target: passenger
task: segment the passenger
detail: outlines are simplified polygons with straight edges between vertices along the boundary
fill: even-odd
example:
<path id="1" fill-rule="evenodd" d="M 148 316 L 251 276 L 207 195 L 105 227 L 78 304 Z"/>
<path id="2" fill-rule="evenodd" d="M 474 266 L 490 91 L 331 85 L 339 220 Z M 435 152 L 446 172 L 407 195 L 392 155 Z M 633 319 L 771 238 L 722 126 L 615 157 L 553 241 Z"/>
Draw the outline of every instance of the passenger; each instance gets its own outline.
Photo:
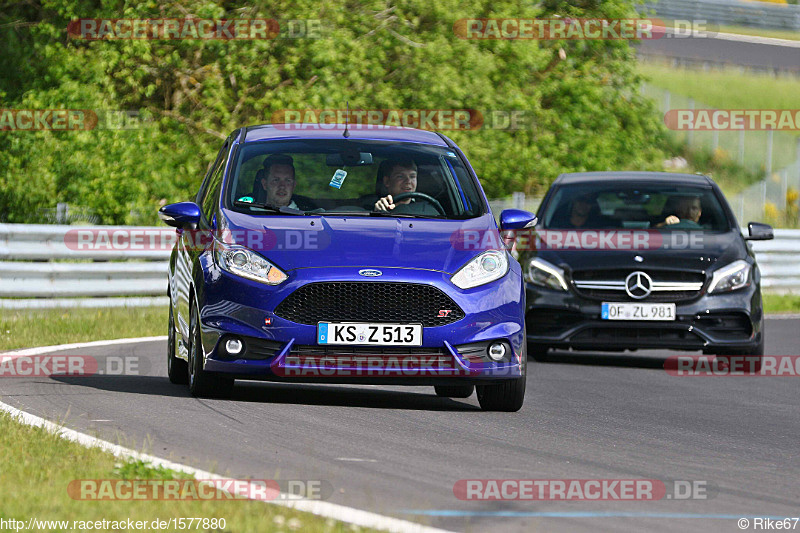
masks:
<path id="1" fill-rule="evenodd" d="M 256 179 L 260 180 L 266 195 L 265 203 L 277 207 L 288 207 L 305 211 L 312 210 L 316 207 L 309 198 L 293 194 L 296 186 L 295 170 L 291 156 L 279 154 L 273 154 L 266 158 L 263 164 L 264 168 L 258 171 Z"/>

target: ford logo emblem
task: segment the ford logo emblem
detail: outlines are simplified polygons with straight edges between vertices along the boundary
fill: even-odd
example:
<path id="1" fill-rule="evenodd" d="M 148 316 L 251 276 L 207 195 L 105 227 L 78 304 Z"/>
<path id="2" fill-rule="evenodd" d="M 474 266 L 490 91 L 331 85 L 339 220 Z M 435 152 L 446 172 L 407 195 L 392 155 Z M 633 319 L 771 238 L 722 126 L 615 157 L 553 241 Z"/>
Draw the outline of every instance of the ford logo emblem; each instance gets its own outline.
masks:
<path id="1" fill-rule="evenodd" d="M 360 276 L 371 277 L 375 277 L 382 276 L 382 272 L 378 270 L 370 269 L 363 269 L 358 272 Z"/>

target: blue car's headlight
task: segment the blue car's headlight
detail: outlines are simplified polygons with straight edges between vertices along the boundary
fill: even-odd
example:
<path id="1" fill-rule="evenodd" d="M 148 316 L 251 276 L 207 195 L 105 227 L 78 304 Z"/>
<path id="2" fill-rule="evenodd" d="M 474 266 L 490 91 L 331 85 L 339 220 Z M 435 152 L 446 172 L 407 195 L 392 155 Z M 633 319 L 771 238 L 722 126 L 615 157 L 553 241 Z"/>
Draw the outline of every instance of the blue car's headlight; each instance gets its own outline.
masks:
<path id="1" fill-rule="evenodd" d="M 288 276 L 277 267 L 251 250 L 239 245 L 225 244 L 215 239 L 214 244 L 214 254 L 217 264 L 223 269 L 233 274 L 249 279 L 270 285 L 277 285 L 286 280 Z"/>
<path id="2" fill-rule="evenodd" d="M 747 286 L 749 280 L 750 264 L 743 260 L 738 260 L 714 272 L 708 292 L 709 294 L 713 293 L 730 292 Z"/>
<path id="3" fill-rule="evenodd" d="M 568 288 L 564 274 L 564 270 L 540 258 L 534 258 L 528 263 L 525 273 L 525 278 L 529 283 L 556 290 L 568 291 Z"/>
<path id="4" fill-rule="evenodd" d="M 509 271 L 509 264 L 505 251 L 489 250 L 475 257 L 467 263 L 452 276 L 451 280 L 453 284 L 462 289 L 467 289 L 482 285 L 501 278 Z"/>

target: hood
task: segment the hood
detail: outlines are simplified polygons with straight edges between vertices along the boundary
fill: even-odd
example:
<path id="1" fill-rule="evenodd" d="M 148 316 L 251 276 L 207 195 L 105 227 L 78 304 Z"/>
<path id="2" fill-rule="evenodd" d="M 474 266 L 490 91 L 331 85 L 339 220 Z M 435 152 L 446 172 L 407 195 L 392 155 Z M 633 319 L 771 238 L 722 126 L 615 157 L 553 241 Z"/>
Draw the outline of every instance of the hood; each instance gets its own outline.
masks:
<path id="1" fill-rule="evenodd" d="M 687 232 L 680 235 L 663 232 L 664 238 L 657 246 L 646 249 L 613 250 L 587 249 L 548 249 L 531 251 L 524 254 L 529 258 L 536 256 L 556 265 L 566 267 L 571 270 L 634 268 L 661 268 L 687 271 L 704 272 L 715 269 L 732 261 L 747 256 L 743 248 L 745 244 L 737 230 L 724 233 Z M 642 261 L 634 260 L 638 255 Z"/>
<path id="2" fill-rule="evenodd" d="M 303 268 L 344 266 L 424 269 L 453 273 L 481 251 L 459 245 L 457 237 L 466 233 L 489 234 L 495 243 L 500 239 L 496 224 L 490 213 L 470 220 L 452 220 L 355 216 L 253 216 L 226 210 L 220 229 L 229 231 L 226 242 L 233 242 L 257 251 L 285 271 Z"/>

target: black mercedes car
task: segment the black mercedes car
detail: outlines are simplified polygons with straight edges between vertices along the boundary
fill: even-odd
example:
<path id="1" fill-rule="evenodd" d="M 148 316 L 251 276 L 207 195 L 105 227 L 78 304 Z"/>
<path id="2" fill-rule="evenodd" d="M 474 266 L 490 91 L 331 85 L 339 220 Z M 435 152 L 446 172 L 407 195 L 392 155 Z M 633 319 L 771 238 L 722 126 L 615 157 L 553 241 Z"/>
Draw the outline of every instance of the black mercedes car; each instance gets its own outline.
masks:
<path id="1" fill-rule="evenodd" d="M 526 322 L 529 354 L 536 359 L 544 359 L 549 348 L 584 350 L 616 351 L 661 348 L 721 355 L 764 355 L 763 313 L 759 269 L 747 240 L 764 240 L 774 238 L 771 226 L 750 222 L 747 237 L 743 236 L 732 212 L 719 187 L 708 176 L 649 172 L 591 172 L 560 175 L 547 193 L 539 209 L 535 238 L 517 241 L 520 262 L 523 266 L 526 284 Z"/>

